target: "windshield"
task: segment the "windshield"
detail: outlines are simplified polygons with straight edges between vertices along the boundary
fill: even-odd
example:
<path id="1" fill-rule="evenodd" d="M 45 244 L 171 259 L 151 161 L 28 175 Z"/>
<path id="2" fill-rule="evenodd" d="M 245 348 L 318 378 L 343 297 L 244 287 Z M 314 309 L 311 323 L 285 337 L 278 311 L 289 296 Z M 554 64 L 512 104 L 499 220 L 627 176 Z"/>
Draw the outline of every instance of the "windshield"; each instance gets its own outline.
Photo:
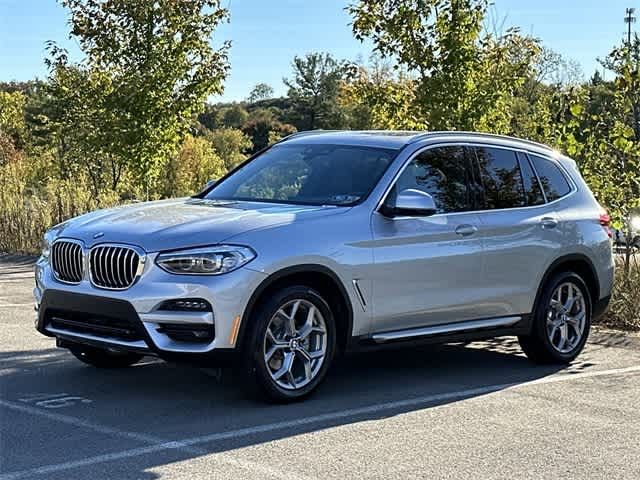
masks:
<path id="1" fill-rule="evenodd" d="M 217 184 L 204 197 L 213 200 L 236 200 L 319 205 L 348 205 L 357 203 L 365 198 L 374 187 L 395 156 L 397 150 L 356 146 L 334 145 L 294 145 L 280 144 L 271 148 Z"/>

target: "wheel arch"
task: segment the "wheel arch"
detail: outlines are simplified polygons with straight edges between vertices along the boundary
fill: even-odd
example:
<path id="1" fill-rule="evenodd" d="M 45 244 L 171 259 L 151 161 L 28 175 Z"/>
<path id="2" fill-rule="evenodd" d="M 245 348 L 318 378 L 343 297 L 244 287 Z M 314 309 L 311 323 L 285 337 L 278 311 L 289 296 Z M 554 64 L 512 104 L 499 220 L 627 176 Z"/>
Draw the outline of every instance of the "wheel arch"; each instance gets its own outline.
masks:
<path id="1" fill-rule="evenodd" d="M 552 276 L 558 273 L 570 271 L 579 275 L 588 287 L 593 309 L 600 299 L 600 285 L 596 269 L 592 261 L 586 255 L 580 254 L 569 254 L 558 258 L 547 268 L 538 286 L 532 312 L 540 299 L 544 287 Z"/>
<path id="2" fill-rule="evenodd" d="M 302 264 L 284 268 L 271 274 L 259 284 L 251 296 L 243 313 L 239 331 L 237 344 L 243 350 L 248 336 L 246 331 L 251 322 L 251 317 L 257 305 L 271 292 L 290 285 L 305 285 L 318 291 L 331 306 L 337 330 L 337 343 L 339 350 L 344 351 L 347 347 L 350 341 L 353 329 L 353 307 L 349 296 L 343 283 L 335 272 L 326 266 L 318 264 Z"/>

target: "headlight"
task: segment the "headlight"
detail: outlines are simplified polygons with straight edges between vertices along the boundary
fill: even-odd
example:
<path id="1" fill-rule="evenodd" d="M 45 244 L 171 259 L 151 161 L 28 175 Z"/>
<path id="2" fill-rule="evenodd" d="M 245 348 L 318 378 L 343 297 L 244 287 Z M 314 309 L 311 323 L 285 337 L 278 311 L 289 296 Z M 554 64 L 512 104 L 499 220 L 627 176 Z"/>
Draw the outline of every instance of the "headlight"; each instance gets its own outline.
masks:
<path id="1" fill-rule="evenodd" d="M 247 247 L 231 245 L 216 246 L 184 250 L 180 251 L 164 253 L 160 254 L 156 260 L 157 265 L 169 273 L 178 274 L 207 275 L 218 275 L 230 272 L 239 268 L 251 261 L 256 257 L 255 251 Z"/>
<path id="2" fill-rule="evenodd" d="M 41 256 L 46 259 L 48 259 L 50 254 L 51 245 L 53 241 L 52 235 L 48 231 L 43 237 L 41 241 Z"/>

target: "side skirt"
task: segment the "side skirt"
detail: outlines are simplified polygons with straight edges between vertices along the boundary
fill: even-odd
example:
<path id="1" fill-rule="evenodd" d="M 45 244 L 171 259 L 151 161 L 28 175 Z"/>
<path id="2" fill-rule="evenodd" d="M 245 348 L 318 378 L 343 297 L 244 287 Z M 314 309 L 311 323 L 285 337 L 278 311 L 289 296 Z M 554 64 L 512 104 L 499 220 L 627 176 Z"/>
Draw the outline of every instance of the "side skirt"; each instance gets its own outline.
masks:
<path id="1" fill-rule="evenodd" d="M 443 343 L 466 342 L 490 339 L 494 337 L 526 335 L 531 333 L 532 314 L 525 314 L 514 316 L 470 321 L 466 322 L 458 322 L 442 325 L 389 332 L 380 332 L 353 338 L 348 351 L 363 351 L 402 347 L 412 345 L 422 345 Z"/>

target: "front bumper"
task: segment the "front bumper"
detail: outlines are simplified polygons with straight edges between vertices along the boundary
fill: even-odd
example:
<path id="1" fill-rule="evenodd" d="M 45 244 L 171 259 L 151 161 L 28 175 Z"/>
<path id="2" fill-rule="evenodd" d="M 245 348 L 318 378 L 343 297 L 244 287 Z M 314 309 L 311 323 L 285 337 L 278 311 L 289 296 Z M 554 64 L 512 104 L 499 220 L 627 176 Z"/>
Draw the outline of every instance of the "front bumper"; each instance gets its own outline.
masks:
<path id="1" fill-rule="evenodd" d="M 153 261 L 148 262 L 139 280 L 129 289 L 121 291 L 103 290 L 92 285 L 88 279 L 84 279 L 77 285 L 64 284 L 55 279 L 47 261 L 41 258 L 36 265 L 36 286 L 34 290 L 37 314 L 36 329 L 46 335 L 56 337 L 60 345 L 83 344 L 155 355 L 168 359 L 182 359 L 223 356 L 236 350 L 242 316 L 252 293 L 265 278 L 265 274 L 245 268 L 217 277 L 172 275 L 157 267 Z M 160 310 L 160 305 L 166 300 L 197 298 L 207 300 L 212 308 L 211 312 L 176 311 Z M 168 325 L 178 328 L 204 328 L 210 326 L 214 338 L 197 342 L 185 341 L 165 332 Z M 91 323 L 96 328 L 85 329 L 87 322 Z"/>

